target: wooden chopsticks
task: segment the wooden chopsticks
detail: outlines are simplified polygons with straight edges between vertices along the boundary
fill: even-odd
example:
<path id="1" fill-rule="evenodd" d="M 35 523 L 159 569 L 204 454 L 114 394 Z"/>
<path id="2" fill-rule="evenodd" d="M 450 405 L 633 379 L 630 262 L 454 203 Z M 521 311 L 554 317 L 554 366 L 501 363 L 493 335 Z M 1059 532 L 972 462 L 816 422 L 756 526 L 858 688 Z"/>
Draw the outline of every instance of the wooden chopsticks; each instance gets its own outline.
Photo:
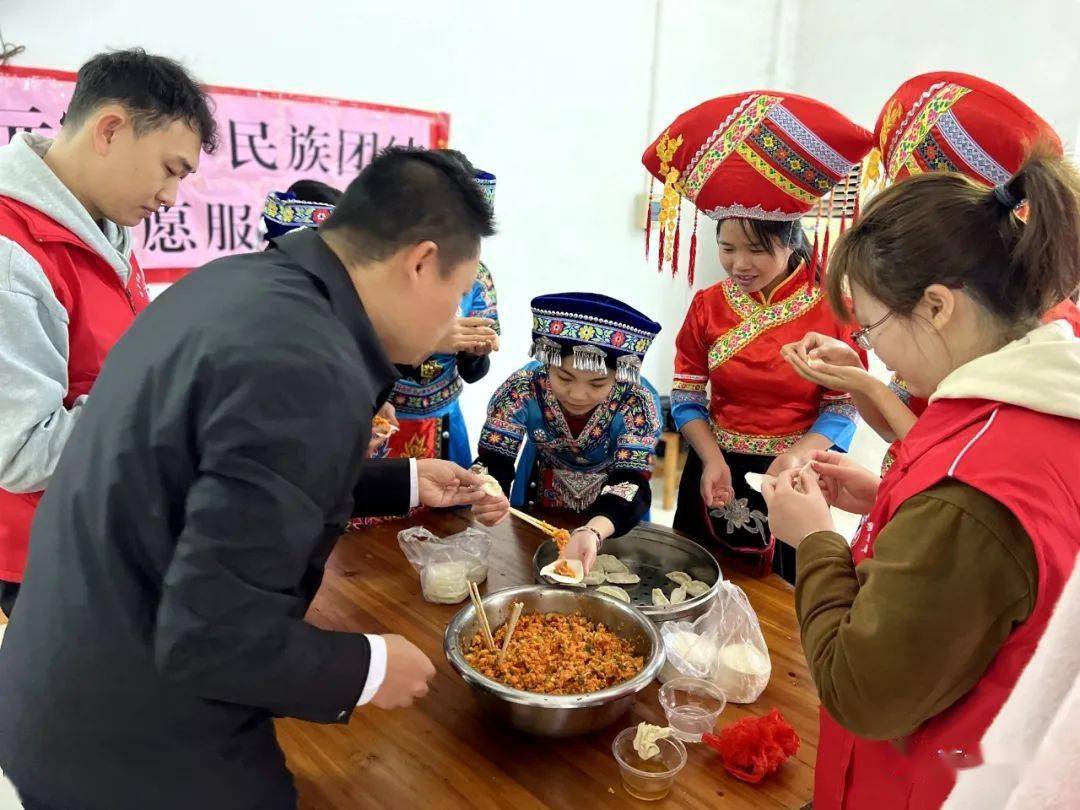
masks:
<path id="1" fill-rule="evenodd" d="M 554 536 L 559 530 L 555 526 L 533 517 L 511 506 L 510 513 L 523 521 L 539 529 L 550 536 Z"/>
<path id="2" fill-rule="evenodd" d="M 496 646 L 492 634 L 484 606 L 476 583 L 469 581 L 469 588 L 470 596 L 478 616 L 478 622 L 487 647 L 491 650 L 495 650 Z"/>
<path id="3" fill-rule="evenodd" d="M 497 664 L 502 665 L 507 654 L 511 639 L 521 614 L 523 607 L 523 603 L 519 601 L 513 604 L 511 615 L 506 627 L 507 628 L 502 646 L 497 658 Z"/>

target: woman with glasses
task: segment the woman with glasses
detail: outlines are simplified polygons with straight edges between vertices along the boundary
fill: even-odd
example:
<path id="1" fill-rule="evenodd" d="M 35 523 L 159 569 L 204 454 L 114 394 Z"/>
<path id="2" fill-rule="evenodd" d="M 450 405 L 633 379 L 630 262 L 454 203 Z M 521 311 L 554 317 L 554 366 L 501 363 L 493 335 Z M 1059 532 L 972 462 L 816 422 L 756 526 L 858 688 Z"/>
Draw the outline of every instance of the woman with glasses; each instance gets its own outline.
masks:
<path id="1" fill-rule="evenodd" d="M 870 149 L 870 134 L 834 110 L 813 99 L 770 91 L 752 91 L 710 100 L 679 116 L 643 155 L 644 165 L 665 187 L 660 222 L 672 222 L 680 197 L 717 222 L 717 249 L 728 278 L 695 294 L 676 342 L 675 374 L 671 398 L 673 419 L 691 447 L 681 481 L 674 527 L 711 545 L 720 560 L 762 577 L 772 570 L 793 582 L 794 552 L 775 546 L 761 495 L 746 482 L 746 473 L 775 475 L 788 467 L 805 464 L 813 450 L 846 450 L 854 434 L 856 414 L 849 395 L 804 380 L 780 359 L 780 347 L 812 330 L 846 342 L 851 329 L 838 321 L 824 298 L 819 261 L 802 228 L 801 218 L 852 170 Z"/>
<path id="2" fill-rule="evenodd" d="M 1005 181 L 1019 168 L 1028 145 L 1040 140 L 1056 154 L 1061 154 L 1061 141 L 1048 123 L 1018 98 L 997 85 L 970 75 L 952 72 L 936 72 L 917 76 L 904 83 L 890 98 L 879 115 L 875 133 L 878 148 L 871 156 L 871 172 L 880 173 L 886 185 L 926 171 L 955 171 L 988 188 Z M 810 334 L 784 349 L 784 355 L 807 380 L 850 393 L 861 417 L 886 441 L 892 442 L 883 460 L 882 475 L 889 470 L 899 451 L 900 443 L 929 403 L 925 398 L 912 395 L 906 382 L 895 373 L 887 386 L 863 369 L 863 360 L 848 345 L 821 334 Z M 1080 311 L 1072 300 L 1066 299 L 1044 314 L 1044 322 L 1065 318 L 1080 335 Z M 859 331 L 863 349 L 868 350 L 870 337 L 884 322 Z M 814 360 L 808 369 L 806 360 Z"/>
<path id="3" fill-rule="evenodd" d="M 1051 149 L 1037 149 L 1012 178 L 989 189 L 956 172 L 929 172 L 897 184 L 874 198 L 854 227 L 841 237 L 829 264 L 828 298 L 858 323 L 878 356 L 930 403 L 905 438 L 895 463 L 883 479 L 836 453 L 817 453 L 809 469 L 788 470 L 763 486 L 773 533 L 798 548 L 796 602 L 802 642 L 823 707 L 815 776 L 814 807 L 818 810 L 845 808 L 937 808 L 947 799 L 959 770 L 980 764 L 984 734 L 1013 690 L 1042 637 L 1080 552 L 1080 340 L 1063 320 L 1039 325 L 1044 312 L 1080 287 L 1080 174 Z M 866 516 L 851 546 L 835 529 L 829 506 Z M 1015 214 L 1026 200 L 1026 218 Z"/>

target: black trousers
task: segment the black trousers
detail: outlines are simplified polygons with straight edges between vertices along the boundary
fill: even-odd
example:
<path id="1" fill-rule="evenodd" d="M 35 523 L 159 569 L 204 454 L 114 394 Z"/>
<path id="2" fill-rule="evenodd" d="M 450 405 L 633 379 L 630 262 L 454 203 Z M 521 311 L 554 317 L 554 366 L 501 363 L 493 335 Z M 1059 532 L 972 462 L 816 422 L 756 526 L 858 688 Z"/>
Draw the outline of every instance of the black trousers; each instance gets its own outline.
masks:
<path id="1" fill-rule="evenodd" d="M 0 612 L 3 612 L 10 620 L 14 605 L 20 589 L 20 583 L 17 583 L 0 580 Z"/>
<path id="2" fill-rule="evenodd" d="M 739 569 L 762 577 L 770 571 L 769 557 L 770 541 L 773 545 L 770 570 L 793 585 L 795 580 L 795 549 L 781 542 L 770 539 L 770 533 L 767 521 L 751 518 L 745 526 L 729 525 L 726 519 L 711 516 L 700 495 L 700 484 L 703 468 L 700 458 L 691 446 L 680 483 L 673 527 L 695 539 L 714 551 L 722 565 L 725 561 Z M 745 482 L 745 474 L 749 472 L 764 474 L 776 457 L 747 455 L 725 452 L 724 457 L 731 471 L 735 500 L 745 499 L 748 511 L 767 517 L 767 506 L 762 495 Z"/>

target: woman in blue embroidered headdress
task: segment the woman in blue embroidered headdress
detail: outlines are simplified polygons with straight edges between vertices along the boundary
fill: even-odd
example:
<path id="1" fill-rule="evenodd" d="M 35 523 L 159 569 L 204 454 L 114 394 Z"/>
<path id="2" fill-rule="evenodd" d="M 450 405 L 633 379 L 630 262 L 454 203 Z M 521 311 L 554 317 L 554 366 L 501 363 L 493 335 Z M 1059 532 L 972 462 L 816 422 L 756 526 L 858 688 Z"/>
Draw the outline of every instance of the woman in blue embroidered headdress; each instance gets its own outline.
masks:
<path id="1" fill-rule="evenodd" d="M 480 439 L 478 461 L 498 480 L 514 506 L 563 508 L 584 514 L 586 522 L 574 531 L 563 556 L 579 559 L 589 568 L 600 543 L 609 536 L 625 534 L 647 515 L 652 500 L 649 482 L 653 453 L 661 431 L 659 397 L 651 384 L 640 376 L 642 359 L 661 326 L 619 300 L 592 293 L 559 293 L 533 299 L 533 361 L 509 377 L 493 395 Z"/>
<path id="2" fill-rule="evenodd" d="M 454 329 L 445 338 L 437 353 L 396 383 L 390 401 L 395 409 L 400 429 L 389 440 L 390 457 L 445 458 L 468 468 L 472 451 L 458 399 L 466 383 L 473 384 L 486 376 L 490 367 L 489 355 L 499 347 L 499 326 L 495 286 L 489 269 L 481 262 L 471 292 L 463 298 L 458 319 Z M 457 158 L 474 177 L 492 207 L 494 199 L 495 175 L 475 169 L 464 155 L 453 150 L 440 150 Z"/>
<path id="3" fill-rule="evenodd" d="M 342 195 L 340 190 L 320 181 L 303 179 L 295 182 L 284 192 L 270 192 L 264 202 L 262 217 L 267 241 L 276 238 L 300 227 L 318 228 L 320 224 L 328 218 Z"/>

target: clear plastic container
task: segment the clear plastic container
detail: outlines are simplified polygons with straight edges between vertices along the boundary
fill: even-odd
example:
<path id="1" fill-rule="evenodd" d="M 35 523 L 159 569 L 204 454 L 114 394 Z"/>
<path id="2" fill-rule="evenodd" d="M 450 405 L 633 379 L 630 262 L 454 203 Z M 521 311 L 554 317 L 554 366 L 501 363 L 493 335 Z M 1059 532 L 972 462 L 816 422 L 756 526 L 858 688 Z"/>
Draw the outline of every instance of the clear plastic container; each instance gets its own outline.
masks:
<path id="1" fill-rule="evenodd" d="M 684 742 L 700 742 L 703 734 L 712 731 L 720 714 L 726 706 L 726 699 L 724 693 L 709 681 L 690 677 L 679 677 L 668 681 L 659 689 L 659 699 L 674 735 Z"/>
<path id="2" fill-rule="evenodd" d="M 632 797 L 646 801 L 659 800 L 667 796 L 678 774 L 687 762 L 686 747 L 678 740 L 671 737 L 656 740 L 660 754 L 646 761 L 638 755 L 633 746 L 637 728 L 631 727 L 620 732 L 613 742 L 612 751 L 619 766 L 624 788 Z"/>

